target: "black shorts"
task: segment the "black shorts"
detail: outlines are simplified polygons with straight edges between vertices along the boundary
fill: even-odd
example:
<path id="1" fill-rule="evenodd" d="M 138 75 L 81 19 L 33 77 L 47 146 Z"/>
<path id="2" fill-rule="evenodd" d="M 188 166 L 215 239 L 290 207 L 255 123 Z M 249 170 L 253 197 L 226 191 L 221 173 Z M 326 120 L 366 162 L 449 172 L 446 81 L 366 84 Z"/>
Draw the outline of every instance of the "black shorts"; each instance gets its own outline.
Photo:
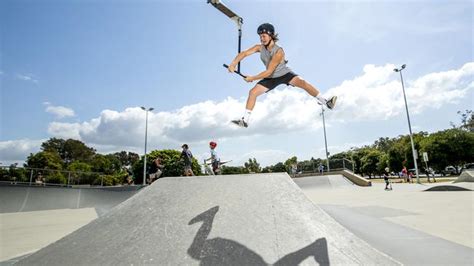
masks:
<path id="1" fill-rule="evenodd" d="M 257 84 L 259 84 L 263 86 L 269 90 L 265 91 L 268 92 L 270 91 L 279 85 L 283 84 L 290 85 L 289 83 L 294 77 L 298 76 L 298 75 L 292 72 L 290 72 L 280 77 L 274 78 L 265 78 L 259 81 Z"/>

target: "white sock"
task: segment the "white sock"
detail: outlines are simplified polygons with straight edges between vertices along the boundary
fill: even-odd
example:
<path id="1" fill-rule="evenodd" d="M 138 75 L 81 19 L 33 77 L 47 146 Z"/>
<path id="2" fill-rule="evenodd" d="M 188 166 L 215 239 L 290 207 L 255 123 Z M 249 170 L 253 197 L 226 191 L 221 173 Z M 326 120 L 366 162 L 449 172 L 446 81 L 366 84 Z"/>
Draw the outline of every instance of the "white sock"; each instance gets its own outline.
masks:
<path id="1" fill-rule="evenodd" d="M 314 97 L 317 98 L 317 99 L 320 103 L 325 104 L 327 103 L 327 100 L 320 95 L 322 94 L 318 94 L 318 95 Z"/>
<path id="2" fill-rule="evenodd" d="M 243 117 L 245 122 L 246 122 L 248 123 L 250 116 L 252 112 L 252 110 L 250 110 L 246 109 L 246 110 Z"/>

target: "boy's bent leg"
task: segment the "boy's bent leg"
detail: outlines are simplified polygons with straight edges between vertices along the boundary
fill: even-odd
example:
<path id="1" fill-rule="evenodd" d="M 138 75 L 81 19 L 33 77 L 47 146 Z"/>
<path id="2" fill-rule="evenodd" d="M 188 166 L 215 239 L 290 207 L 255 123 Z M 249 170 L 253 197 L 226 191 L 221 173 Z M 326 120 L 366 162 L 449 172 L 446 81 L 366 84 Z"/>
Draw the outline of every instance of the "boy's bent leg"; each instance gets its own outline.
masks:
<path id="1" fill-rule="evenodd" d="M 236 120 L 232 120 L 231 122 L 241 127 L 248 127 L 248 122 L 252 111 L 254 107 L 256 102 L 256 98 L 269 90 L 269 89 L 264 86 L 260 84 L 258 84 L 252 88 L 249 92 L 248 99 L 247 97 L 246 109 L 241 119 Z"/>
<path id="2" fill-rule="evenodd" d="M 247 100 L 246 109 L 251 111 L 254 107 L 256 102 L 256 98 L 261 95 L 268 91 L 268 88 L 265 87 L 259 84 L 258 84 L 252 88 L 249 92 L 248 98 Z"/>

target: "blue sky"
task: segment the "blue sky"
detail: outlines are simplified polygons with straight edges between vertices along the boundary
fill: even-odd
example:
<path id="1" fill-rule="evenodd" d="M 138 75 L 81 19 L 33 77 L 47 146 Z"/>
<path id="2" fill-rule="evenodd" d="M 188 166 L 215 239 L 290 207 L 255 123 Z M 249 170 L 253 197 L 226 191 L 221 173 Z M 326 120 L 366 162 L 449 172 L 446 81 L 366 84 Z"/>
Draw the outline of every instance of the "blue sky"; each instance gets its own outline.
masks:
<path id="1" fill-rule="evenodd" d="M 31 152 L 38 152 L 40 142 L 51 137 L 74 137 L 104 153 L 125 150 L 143 153 L 144 112 L 137 107 L 144 106 L 156 108 L 150 116 L 149 149 L 178 148 L 181 143 L 189 143 L 197 157 L 205 157 L 208 150 L 206 142 L 217 139 L 220 156 L 238 165 L 250 157 L 255 157 L 265 166 L 296 155 L 301 159 L 324 156 L 324 144 L 318 107 L 315 101 L 298 89 L 282 87 L 258 99 L 249 129 L 236 129 L 226 122 L 241 115 L 248 90 L 252 87 L 236 75 L 228 74 L 221 65 L 234 59 L 237 48 L 237 33 L 235 24 L 203 0 L 161 1 L 111 1 L 99 0 L 41 1 L 3 0 L 0 4 L 0 85 L 1 93 L 0 162 L 21 161 Z M 391 69 L 406 62 L 405 78 L 413 130 L 432 132 L 448 128 L 450 121 L 458 122 L 457 110 L 473 109 L 473 1 L 258 1 L 226 0 L 224 4 L 244 18 L 242 47 L 246 48 L 259 42 L 256 29 L 260 23 L 269 22 L 274 24 L 292 69 L 320 89 L 325 96 L 339 95 L 338 109 L 327 113 L 328 144 L 332 153 L 371 143 L 379 137 L 394 137 L 408 132 L 399 78 Z M 265 69 L 257 55 L 242 62 L 242 72 L 254 75 Z"/>

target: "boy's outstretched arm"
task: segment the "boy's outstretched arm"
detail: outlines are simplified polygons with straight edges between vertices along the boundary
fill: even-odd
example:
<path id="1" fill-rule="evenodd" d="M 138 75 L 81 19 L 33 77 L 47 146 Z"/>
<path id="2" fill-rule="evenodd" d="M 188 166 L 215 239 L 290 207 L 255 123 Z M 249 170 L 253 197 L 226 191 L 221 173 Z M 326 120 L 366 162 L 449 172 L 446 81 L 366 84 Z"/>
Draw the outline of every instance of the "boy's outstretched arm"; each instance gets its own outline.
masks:
<path id="1" fill-rule="evenodd" d="M 233 73 L 235 70 L 235 68 L 239 62 L 243 60 L 246 57 L 255 53 L 259 52 L 260 50 L 261 45 L 259 44 L 256 45 L 244 51 L 239 53 L 229 65 L 228 70 L 229 72 Z"/>

